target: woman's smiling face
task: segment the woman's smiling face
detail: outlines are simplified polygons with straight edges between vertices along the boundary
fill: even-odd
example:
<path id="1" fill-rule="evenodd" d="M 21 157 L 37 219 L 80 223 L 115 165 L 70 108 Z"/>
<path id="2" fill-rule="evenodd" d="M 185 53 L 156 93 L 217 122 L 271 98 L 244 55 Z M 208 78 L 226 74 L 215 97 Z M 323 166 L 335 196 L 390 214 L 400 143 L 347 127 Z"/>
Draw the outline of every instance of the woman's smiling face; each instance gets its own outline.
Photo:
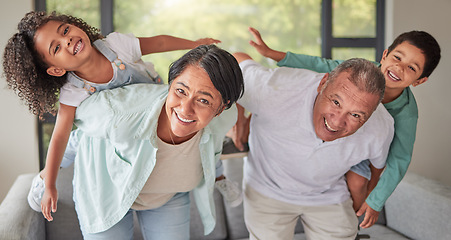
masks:
<path id="1" fill-rule="evenodd" d="M 164 107 L 164 111 L 169 121 L 170 128 L 173 141 L 177 143 L 185 141 L 189 139 L 193 136 L 200 130 L 207 126 L 214 117 L 221 113 L 224 108 L 221 93 L 215 88 L 208 75 L 203 69 L 197 66 L 188 65 L 184 71 L 177 77 L 173 80 L 170 86 L 168 96 Z"/>

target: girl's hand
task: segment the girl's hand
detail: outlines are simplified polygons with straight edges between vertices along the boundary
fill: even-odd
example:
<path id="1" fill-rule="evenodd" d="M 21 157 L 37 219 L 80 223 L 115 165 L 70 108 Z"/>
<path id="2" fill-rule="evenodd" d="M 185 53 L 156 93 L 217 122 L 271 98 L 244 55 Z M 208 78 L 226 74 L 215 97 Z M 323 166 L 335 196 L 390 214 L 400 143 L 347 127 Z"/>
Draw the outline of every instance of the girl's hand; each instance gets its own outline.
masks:
<path id="1" fill-rule="evenodd" d="M 52 212 L 56 212 L 57 208 L 57 205 L 58 195 L 56 187 L 50 187 L 46 186 L 44 194 L 41 200 L 41 210 L 44 217 L 49 221 L 53 221 L 53 218 L 51 214 Z"/>
<path id="2" fill-rule="evenodd" d="M 197 40 L 194 42 L 198 45 L 195 46 L 204 45 L 209 45 L 214 44 L 221 43 L 221 41 L 216 39 L 210 38 L 202 38 Z"/>

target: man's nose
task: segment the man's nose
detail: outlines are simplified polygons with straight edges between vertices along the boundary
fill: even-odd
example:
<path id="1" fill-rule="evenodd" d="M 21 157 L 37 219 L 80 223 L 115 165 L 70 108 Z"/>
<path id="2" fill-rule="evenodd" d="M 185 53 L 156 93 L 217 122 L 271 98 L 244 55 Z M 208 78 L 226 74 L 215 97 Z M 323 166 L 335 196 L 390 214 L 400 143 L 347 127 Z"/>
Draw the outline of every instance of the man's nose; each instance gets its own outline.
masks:
<path id="1" fill-rule="evenodd" d="M 332 124 L 331 122 L 332 127 L 336 128 L 342 128 L 346 126 L 347 114 L 343 112 L 339 111 L 340 112 L 336 112 L 331 119 L 332 119 Z M 339 129 L 335 129 L 337 130 Z"/>

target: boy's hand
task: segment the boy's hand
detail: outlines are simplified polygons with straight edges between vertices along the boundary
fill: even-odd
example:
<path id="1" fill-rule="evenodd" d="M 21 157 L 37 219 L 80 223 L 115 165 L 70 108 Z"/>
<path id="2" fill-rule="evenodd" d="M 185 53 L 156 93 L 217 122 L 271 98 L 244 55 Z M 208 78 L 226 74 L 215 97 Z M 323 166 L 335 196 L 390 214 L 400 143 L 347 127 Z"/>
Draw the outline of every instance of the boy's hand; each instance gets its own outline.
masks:
<path id="1" fill-rule="evenodd" d="M 221 43 L 221 41 L 216 39 L 210 38 L 201 38 L 203 39 L 199 39 L 195 41 L 197 45 L 197 46 L 202 45 L 209 45 L 214 44 Z"/>
<path id="2" fill-rule="evenodd" d="M 44 194 L 41 201 L 41 210 L 44 217 L 49 221 L 53 221 L 53 218 L 51 214 L 52 212 L 56 212 L 57 209 L 57 205 L 58 195 L 56 187 L 50 187 L 46 186 Z"/>
<path id="3" fill-rule="evenodd" d="M 372 209 L 365 201 L 355 215 L 360 216 L 364 214 L 366 214 L 365 215 L 364 219 L 360 225 L 361 228 L 368 228 L 375 224 L 376 220 L 377 221 L 379 214 L 379 212 Z"/>
<path id="4" fill-rule="evenodd" d="M 255 39 L 255 41 L 251 40 L 250 39 L 249 44 L 255 48 L 261 55 L 265 57 L 270 58 L 278 62 L 285 58 L 286 54 L 285 52 L 282 52 L 269 48 L 263 40 L 258 30 L 254 29 L 256 28 L 249 27 L 249 31 L 253 36 Z"/>
<path id="5" fill-rule="evenodd" d="M 255 39 L 255 41 L 251 40 L 250 39 L 249 44 L 255 48 L 262 56 L 268 57 L 268 52 L 272 50 L 266 45 L 266 44 L 263 40 L 259 31 L 254 28 L 250 27 L 248 29 Z"/>

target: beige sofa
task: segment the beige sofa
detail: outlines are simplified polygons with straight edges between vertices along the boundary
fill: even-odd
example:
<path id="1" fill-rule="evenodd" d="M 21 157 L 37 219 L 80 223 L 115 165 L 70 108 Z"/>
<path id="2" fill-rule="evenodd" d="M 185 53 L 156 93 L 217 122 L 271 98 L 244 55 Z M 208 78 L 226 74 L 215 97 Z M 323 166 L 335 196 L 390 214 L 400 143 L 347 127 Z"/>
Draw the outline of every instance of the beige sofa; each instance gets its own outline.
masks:
<path id="1" fill-rule="evenodd" d="M 379 240 L 413 239 L 432 240 L 451 239 L 451 187 L 445 186 L 439 183 L 409 172 L 388 201 L 378 223 L 369 229 L 361 230 L 360 234 L 369 235 L 371 240 Z M 54 222 L 46 222 L 41 214 L 33 211 L 28 205 L 27 196 L 31 181 L 35 174 L 26 174 L 18 176 L 6 197 L 0 206 L 0 240 L 24 240 L 31 239 L 35 240 L 54 239 L 61 240 L 82 239 L 72 197 L 72 186 L 71 182 L 73 171 L 72 167 L 60 171 L 57 186 L 59 193 L 58 211 L 54 215 Z M 191 239 L 247 239 L 248 235 L 244 222 L 242 205 L 234 208 L 224 205 L 221 195 L 215 190 L 215 199 L 217 215 L 217 225 L 214 231 L 208 236 L 203 236 L 203 227 L 193 200 L 191 206 Z M 232 181 L 242 182 L 242 173 L 243 159 L 224 159 L 225 175 Z M 300 240 L 305 238 L 301 224 L 297 225 L 295 239 Z M 139 228 L 135 226 L 135 239 L 142 239 Z"/>

